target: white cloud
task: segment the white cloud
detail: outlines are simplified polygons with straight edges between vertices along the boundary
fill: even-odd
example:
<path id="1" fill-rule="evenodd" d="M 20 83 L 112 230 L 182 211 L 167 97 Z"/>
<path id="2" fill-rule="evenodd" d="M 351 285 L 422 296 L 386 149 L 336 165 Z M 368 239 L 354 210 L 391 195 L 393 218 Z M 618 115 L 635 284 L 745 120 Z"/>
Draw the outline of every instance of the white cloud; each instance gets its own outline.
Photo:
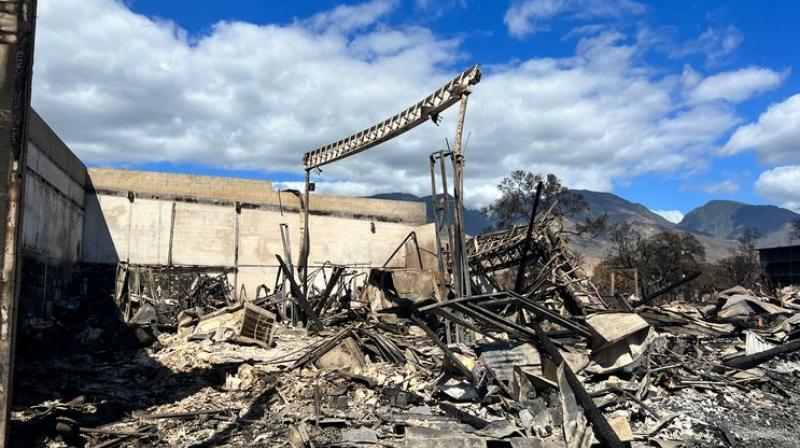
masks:
<path id="1" fill-rule="evenodd" d="M 670 56 L 674 58 L 683 58 L 695 54 L 700 54 L 705 55 L 705 61 L 707 66 L 714 66 L 719 64 L 726 60 L 739 46 L 743 40 L 741 33 L 734 25 L 729 25 L 724 27 L 709 27 L 695 39 L 679 44 L 670 44 L 668 51 Z"/>
<path id="2" fill-rule="evenodd" d="M 414 103 L 470 64 L 458 39 L 443 39 L 424 27 L 394 27 L 380 22 L 395 4 L 384 0 L 339 8 L 285 25 L 220 22 L 203 36 L 191 36 L 172 23 L 133 14 L 123 3 L 110 0 L 59 0 L 40 4 L 32 103 L 82 159 L 93 164 L 133 164 L 149 162 L 200 163 L 226 168 L 300 173 L 303 153 L 372 125 Z M 684 170 L 698 166 L 716 149 L 718 139 L 739 122 L 732 105 L 715 103 L 693 104 L 686 100 L 680 74 L 643 64 L 638 56 L 642 49 L 618 32 L 610 31 L 578 39 L 574 56 L 562 58 L 537 58 L 490 67 L 468 102 L 466 132 L 472 134 L 466 149 L 465 200 L 472 206 L 483 205 L 496 196 L 495 184 L 514 169 L 557 173 L 570 187 L 609 191 L 614 183 L 648 172 Z M 428 154 L 445 146 L 445 138 L 453 138 L 456 109 L 451 109 L 439 127 L 429 123 L 365 153 L 325 167 L 318 179 L 321 191 L 361 195 L 397 191 L 430 195 Z"/>
<path id="3" fill-rule="evenodd" d="M 782 102 L 772 105 L 760 116 L 756 122 L 739 127 L 730 138 L 723 148 L 724 154 L 732 154 L 751 149 L 755 150 L 763 162 L 770 163 L 800 163 L 800 94 L 795 94 Z"/>
<path id="4" fill-rule="evenodd" d="M 618 18 L 629 15 L 635 15 L 643 13 L 646 9 L 642 4 L 628 0 L 515 0 L 504 15 L 504 21 L 510 34 L 515 37 L 521 38 L 538 32 L 547 30 L 549 21 L 558 16 L 564 16 L 572 20 L 586 20 L 600 18 Z"/>
<path id="5" fill-rule="evenodd" d="M 755 184 L 756 190 L 761 196 L 773 202 L 783 202 L 786 207 L 797 210 L 797 205 L 800 204 L 800 165 L 788 165 L 773 168 L 762 173 L 757 180 Z"/>
<path id="6" fill-rule="evenodd" d="M 439 18 L 453 8 L 458 7 L 465 9 L 469 6 L 467 0 L 414 0 L 414 7 L 419 11 L 423 13 L 428 20 Z"/>
<path id="7" fill-rule="evenodd" d="M 769 69 L 758 67 L 749 67 L 741 69 L 717 74 L 696 82 L 688 95 L 691 102 L 698 103 L 720 100 L 737 103 L 748 99 L 757 93 L 777 87 L 788 75 L 788 71 L 778 72 Z M 691 72 L 684 71 L 684 80 L 690 82 Z"/>
<path id="8" fill-rule="evenodd" d="M 693 190 L 702 191 L 708 194 L 713 195 L 726 194 L 731 195 L 736 193 L 739 191 L 740 187 L 739 183 L 732 179 L 727 179 L 722 181 L 694 184 L 688 184 L 681 187 L 686 190 Z"/>
<path id="9" fill-rule="evenodd" d="M 340 5 L 329 11 L 316 14 L 306 21 L 306 24 L 320 31 L 330 31 L 347 32 L 356 30 L 372 24 L 377 20 L 391 12 L 396 6 L 396 0 L 372 0 L 367 2 L 355 5 Z"/>
<path id="10" fill-rule="evenodd" d="M 653 210 L 653 212 L 659 215 L 664 218 L 668 221 L 677 224 L 683 219 L 684 215 L 681 211 L 675 210 Z"/>

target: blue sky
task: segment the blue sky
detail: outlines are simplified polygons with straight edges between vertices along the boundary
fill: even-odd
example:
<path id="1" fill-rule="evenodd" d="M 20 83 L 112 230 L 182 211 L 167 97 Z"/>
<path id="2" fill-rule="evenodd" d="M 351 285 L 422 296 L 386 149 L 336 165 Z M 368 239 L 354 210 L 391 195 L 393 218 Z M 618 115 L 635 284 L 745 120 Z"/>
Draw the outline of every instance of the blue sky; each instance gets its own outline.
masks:
<path id="1" fill-rule="evenodd" d="M 301 178 L 301 153 L 368 126 L 410 104 L 473 63 L 482 64 L 485 76 L 471 97 L 466 126 L 474 142 L 467 149 L 467 200 L 476 207 L 492 199 L 498 179 L 514 168 L 555 172 L 575 187 L 611 191 L 675 218 L 714 197 L 800 208 L 800 126 L 800 80 L 798 55 L 800 3 L 784 1 L 635 2 L 627 0 L 585 0 L 296 2 L 238 1 L 234 2 L 130 0 L 41 0 L 34 83 L 34 106 L 87 164 L 273 179 L 291 185 Z M 429 124 L 389 144 L 324 171 L 317 179 L 323 191 L 340 194 L 400 191 L 427 195 L 426 155 L 452 137 L 452 112 L 439 129 Z M 70 1 L 95 24 L 92 30 L 68 15 Z"/>

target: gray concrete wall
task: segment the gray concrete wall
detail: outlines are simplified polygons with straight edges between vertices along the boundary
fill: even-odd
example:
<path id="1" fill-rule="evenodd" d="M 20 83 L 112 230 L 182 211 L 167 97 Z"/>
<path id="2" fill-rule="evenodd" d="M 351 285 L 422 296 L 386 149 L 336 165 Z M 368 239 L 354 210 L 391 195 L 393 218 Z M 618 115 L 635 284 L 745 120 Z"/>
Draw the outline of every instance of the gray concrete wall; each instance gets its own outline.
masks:
<path id="1" fill-rule="evenodd" d="M 29 132 L 22 224 L 22 249 L 23 259 L 22 270 L 21 307 L 24 314 L 47 315 L 50 301 L 58 299 L 68 293 L 71 281 L 82 258 L 84 220 L 86 168 L 36 113 L 32 111 Z"/>
<path id="2" fill-rule="evenodd" d="M 186 200 L 199 199 L 210 201 L 250 203 L 275 206 L 284 210 L 295 211 L 299 210 L 299 202 L 293 193 L 274 191 L 269 181 L 222 177 L 179 174 L 104 168 L 88 168 L 89 187 L 101 193 L 127 194 L 128 190 L 139 195 L 166 199 L 177 198 Z M 310 201 L 312 210 L 320 214 L 338 214 L 420 225 L 426 222 L 424 205 L 415 202 L 312 194 Z"/>
<path id="3" fill-rule="evenodd" d="M 23 228 L 23 248 L 26 254 L 53 263 L 72 264 L 80 262 L 83 227 L 86 169 L 63 142 L 59 139 L 37 114 L 32 112 L 27 159 L 27 168 L 24 203 Z"/>
<path id="4" fill-rule="evenodd" d="M 277 273 L 276 254 L 284 255 L 279 227 L 284 222 L 289 228 L 293 262 L 299 258 L 302 219 L 296 197 L 289 193 L 272 191 L 268 182 L 215 177 L 152 173 L 121 170 L 89 169 L 89 184 L 95 193 L 87 195 L 83 259 L 87 263 L 113 264 L 122 259 L 136 264 L 236 267 L 239 273 L 230 277 L 239 292 L 242 284 L 251 298 L 259 284 L 266 284 L 271 288 Z M 360 198 L 312 195 L 310 221 L 311 265 L 327 263 L 380 266 L 409 232 L 425 221 L 424 204 Z M 392 266 L 405 266 L 406 251 L 402 249 L 393 261 Z M 164 191 L 156 190 L 155 185 L 163 185 Z"/>
<path id="5" fill-rule="evenodd" d="M 290 193 L 274 191 L 269 181 L 111 169 L 87 169 L 39 116 L 32 113 L 23 220 L 23 243 L 24 251 L 23 296 L 28 296 L 33 314 L 46 313 L 48 301 L 64 295 L 70 278 L 77 270 L 79 263 L 113 265 L 122 260 L 138 264 L 233 267 L 239 271 L 230 278 L 239 291 L 242 284 L 251 298 L 260 283 L 272 287 L 277 271 L 276 254 L 284 255 L 279 226 L 283 223 L 289 226 L 293 262 L 299 258 L 302 218 L 297 197 Z M 425 222 L 425 206 L 420 203 L 311 194 L 310 203 L 311 265 L 330 263 L 379 267 L 411 230 Z M 406 266 L 406 250 L 400 250 L 390 266 Z"/>

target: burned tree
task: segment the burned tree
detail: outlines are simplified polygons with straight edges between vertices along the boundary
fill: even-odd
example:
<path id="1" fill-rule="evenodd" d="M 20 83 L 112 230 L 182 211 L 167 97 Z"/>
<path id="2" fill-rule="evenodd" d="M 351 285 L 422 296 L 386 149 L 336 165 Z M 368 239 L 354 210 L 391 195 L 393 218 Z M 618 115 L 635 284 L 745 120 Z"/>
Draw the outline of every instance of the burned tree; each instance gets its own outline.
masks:
<path id="1" fill-rule="evenodd" d="M 481 211 L 492 220 L 494 229 L 506 229 L 527 221 L 531 213 L 536 193 L 536 188 L 539 183 L 543 184 L 541 196 L 539 210 L 549 211 L 563 223 L 565 217 L 575 224 L 572 230 L 565 229 L 566 232 L 580 235 L 593 235 L 604 229 L 606 221 L 606 214 L 593 218 L 587 213 L 589 208 L 583 196 L 579 193 L 569 190 L 555 174 L 550 173 L 546 175 L 532 173 L 521 170 L 516 170 L 502 180 L 497 186 L 501 193 L 501 197 Z"/>
<path id="2" fill-rule="evenodd" d="M 732 255 L 721 260 L 718 262 L 719 269 L 725 279 L 732 285 L 739 285 L 749 288 L 755 287 L 763 275 L 763 269 L 760 263 L 758 253 L 757 244 L 760 234 L 756 229 L 748 228 L 744 232 L 738 239 L 738 246 Z"/>
<path id="3" fill-rule="evenodd" d="M 604 274 L 612 270 L 622 272 L 621 277 L 629 282 L 633 281 L 632 271 L 637 273 L 638 287 L 643 299 L 677 281 L 694 275 L 700 270 L 705 258 L 705 248 L 693 235 L 683 232 L 663 232 L 647 237 L 643 235 L 628 223 L 619 223 L 612 226 L 609 231 L 612 247 L 601 264 L 594 270 L 598 274 Z M 686 286 L 674 292 L 687 291 Z M 602 285 L 602 278 L 597 282 Z"/>

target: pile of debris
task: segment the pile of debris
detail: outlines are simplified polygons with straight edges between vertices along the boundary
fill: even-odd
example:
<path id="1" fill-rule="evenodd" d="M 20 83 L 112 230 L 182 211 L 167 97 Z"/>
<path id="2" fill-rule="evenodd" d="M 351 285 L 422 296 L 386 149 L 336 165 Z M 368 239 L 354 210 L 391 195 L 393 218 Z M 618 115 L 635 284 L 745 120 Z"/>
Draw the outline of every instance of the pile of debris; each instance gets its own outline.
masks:
<path id="1" fill-rule="evenodd" d="M 218 292 L 190 304 L 215 310 L 196 315 L 183 308 L 175 317 L 177 332 L 163 332 L 145 354 L 68 354 L 60 361 L 21 368 L 21 388 L 34 389 L 43 374 L 62 396 L 16 412 L 13 418 L 39 430 L 36 441 L 54 447 L 88 442 L 89 446 L 500 446 L 523 447 L 558 446 L 733 446 L 743 442 L 792 447 L 797 424 L 792 412 L 798 400 L 800 303 L 797 291 L 783 291 L 776 297 L 738 287 L 717 294 L 715 303 L 697 304 L 674 302 L 660 306 L 631 302 L 619 307 L 608 306 L 581 272 L 551 223 L 543 223 L 527 237 L 523 228 L 481 236 L 469 242 L 473 288 L 469 296 L 454 297 L 438 272 L 422 269 L 375 269 L 362 273 L 329 264 L 309 274 L 321 287 L 302 288 L 291 269 L 278 257 L 283 270 L 272 293 L 260 293 L 252 300 L 228 303 L 229 289 L 204 286 L 189 289 Z M 45 422 L 54 423 L 61 435 L 41 430 Z"/>
<path id="2" fill-rule="evenodd" d="M 136 265 L 120 262 L 117 266 L 115 282 L 114 301 L 123 321 L 127 323 L 145 325 L 154 325 L 164 328 L 175 327 L 178 322 L 178 316 L 181 312 L 188 311 L 198 315 L 202 315 L 232 304 L 236 302 L 235 292 L 228 279 L 228 270 L 222 269 L 210 270 L 197 267 L 187 267 Z"/>

